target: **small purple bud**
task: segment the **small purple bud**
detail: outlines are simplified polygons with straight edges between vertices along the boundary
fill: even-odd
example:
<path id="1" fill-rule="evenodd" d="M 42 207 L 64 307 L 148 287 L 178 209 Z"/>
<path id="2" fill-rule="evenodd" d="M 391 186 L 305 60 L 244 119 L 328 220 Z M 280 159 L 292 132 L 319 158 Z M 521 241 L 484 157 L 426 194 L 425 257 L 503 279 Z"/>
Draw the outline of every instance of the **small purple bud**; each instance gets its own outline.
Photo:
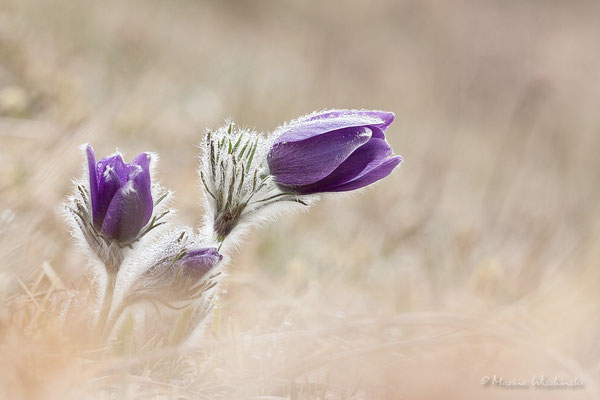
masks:
<path id="1" fill-rule="evenodd" d="M 89 144 L 86 149 L 88 163 L 90 191 L 92 207 L 92 218 L 94 227 L 105 236 L 121 243 L 129 243 L 137 237 L 141 230 L 149 221 L 153 211 L 153 204 L 151 192 L 150 165 L 150 154 L 144 153 L 139 155 L 130 163 L 125 163 L 119 154 L 104 158 L 97 162 L 92 148 Z"/>
<path id="2" fill-rule="evenodd" d="M 185 256 L 184 255 L 178 264 L 183 268 L 183 273 L 196 281 L 203 277 L 207 273 L 218 263 L 222 260 L 223 256 L 219 254 L 216 248 L 201 248 L 188 251 Z"/>
<path id="3" fill-rule="evenodd" d="M 288 190 L 301 194 L 310 194 L 324 192 L 337 192 L 355 190 L 373 183 L 388 176 L 401 161 L 402 157 L 392 155 L 392 149 L 386 141 L 384 132 L 394 119 L 393 113 L 380 111 L 334 110 L 303 117 L 277 130 L 278 136 L 270 149 L 267 158 L 270 173 L 277 184 Z"/>

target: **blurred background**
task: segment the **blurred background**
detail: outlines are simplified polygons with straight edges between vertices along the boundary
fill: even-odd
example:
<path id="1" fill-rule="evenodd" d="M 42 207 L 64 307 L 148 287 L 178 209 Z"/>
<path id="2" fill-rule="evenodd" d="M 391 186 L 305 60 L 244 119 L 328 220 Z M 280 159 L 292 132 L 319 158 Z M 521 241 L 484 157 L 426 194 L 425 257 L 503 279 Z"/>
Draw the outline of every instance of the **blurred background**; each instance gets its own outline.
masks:
<path id="1" fill-rule="evenodd" d="M 83 166 L 79 145 L 90 142 L 101 157 L 118 147 L 130 159 L 146 149 L 161 154 L 157 174 L 164 185 L 175 191 L 178 222 L 199 224 L 203 212 L 196 172 L 198 145 L 206 128 L 219 126 L 229 116 L 239 124 L 268 132 L 287 120 L 324 108 L 364 108 L 394 111 L 397 120 L 388 131 L 388 141 L 405 162 L 389 178 L 354 196 L 322 201 L 308 213 L 289 216 L 251 232 L 230 266 L 214 321 L 193 355 L 198 369 L 192 398 L 422 399 L 453 398 L 530 399 L 599 398 L 600 358 L 600 123 L 600 3 L 593 1 L 541 1 L 409 0 L 324 2 L 315 0 L 181 1 L 1 0 L 0 5 L 0 267 L 2 296 L 9 296 L 48 262 L 65 283 L 86 272 L 86 260 L 73 243 L 59 212 Z M 36 355 L 24 348 L 22 357 L 4 358 L 0 366 L 24 398 L 59 398 L 73 368 L 68 362 L 52 364 L 53 377 L 35 376 Z M 583 381 L 583 388 L 507 388 L 481 381 L 495 375 L 507 381 L 531 381 L 533 376 Z M 175 383 L 167 388 L 173 396 L 186 395 Z M 157 392 L 132 391 L 131 398 L 150 396 Z"/>

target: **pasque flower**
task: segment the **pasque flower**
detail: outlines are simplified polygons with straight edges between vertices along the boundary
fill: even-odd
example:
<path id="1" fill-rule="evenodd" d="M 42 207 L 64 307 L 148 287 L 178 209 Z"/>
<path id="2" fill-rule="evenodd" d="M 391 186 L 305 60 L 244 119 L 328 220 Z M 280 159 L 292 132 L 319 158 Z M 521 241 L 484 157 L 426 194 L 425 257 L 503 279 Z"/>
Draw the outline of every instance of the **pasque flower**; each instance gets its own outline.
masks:
<path id="1" fill-rule="evenodd" d="M 146 272 L 137 277 L 118 306 L 112 313 L 105 329 L 105 334 L 109 334 L 117 321 L 126 308 L 138 303 L 145 301 L 155 304 L 161 304 L 172 309 L 181 309 L 193 303 L 202 302 L 202 299 L 207 300 L 206 293 L 218 283 L 214 280 L 220 273 L 210 273 L 224 257 L 213 247 L 198 247 L 191 243 L 189 235 L 184 231 L 174 243 L 172 236 L 161 242 L 159 247 L 153 250 L 158 253 L 153 257 L 152 265 Z"/>
<path id="2" fill-rule="evenodd" d="M 122 244 L 126 244 L 136 239 L 142 229 L 151 218 L 153 210 L 153 203 L 151 189 L 150 166 L 150 153 L 141 153 L 130 163 L 125 163 L 121 155 L 117 154 L 104 158 L 97 162 L 92 148 L 89 144 L 86 149 L 89 173 L 89 191 L 91 200 L 93 225 L 101 234 Z"/>
<path id="3" fill-rule="evenodd" d="M 122 342 L 119 334 L 133 335 L 134 314 L 155 310 L 162 332 L 152 335 L 147 343 L 179 344 L 188 339 L 209 314 L 218 295 L 218 283 L 226 266 L 228 250 L 250 225 L 265 221 L 289 207 L 285 204 L 309 206 L 320 197 L 309 194 L 347 191 L 361 188 L 388 176 L 401 161 L 401 157 L 393 154 L 384 133 L 395 118 L 391 112 L 359 110 L 333 110 L 307 115 L 284 125 L 268 136 L 249 129 L 239 129 L 232 121 L 207 133 L 203 142 L 199 175 L 205 190 L 206 214 L 199 233 L 194 233 L 195 229 L 179 226 L 159 235 L 165 228 L 154 230 L 172 210 L 167 207 L 170 193 L 153 184 L 150 170 L 151 154 L 141 153 L 129 164 L 118 153 L 97 161 L 92 146 L 85 146 L 87 169 L 82 179 L 75 182 L 76 189 L 65 204 L 65 214 L 75 236 L 87 251 L 95 271 L 102 279 L 98 279 L 98 306 L 93 317 L 98 338 L 107 343 L 119 321 L 124 321 L 117 333 L 118 342 Z M 142 303 L 151 303 L 153 308 L 141 307 Z M 130 316 L 123 314 L 133 305 Z M 173 325 L 171 333 L 163 328 Z M 143 317 L 144 324 L 153 319 Z"/>
<path id="4" fill-rule="evenodd" d="M 116 310 L 111 313 L 111 317 L 107 329 L 111 330 L 113 325 L 125 309 L 130 306 L 145 301 L 164 305 L 170 308 L 180 308 L 202 300 L 208 291 L 216 285 L 215 279 L 220 274 L 214 271 L 223 258 L 215 247 L 205 247 L 199 237 L 193 233 L 191 228 L 185 227 L 180 227 L 165 234 L 152 246 L 147 249 L 142 257 L 147 261 L 148 269 L 136 277 Z"/>
<path id="5" fill-rule="evenodd" d="M 401 161 L 401 156 L 392 156 L 392 149 L 386 141 L 384 132 L 394 120 L 394 113 L 381 111 L 349 110 L 333 110 L 305 116 L 279 128 L 273 133 L 276 137 L 267 156 L 269 171 L 277 184 L 285 190 L 301 194 L 348 191 L 364 187 L 388 176 Z"/>

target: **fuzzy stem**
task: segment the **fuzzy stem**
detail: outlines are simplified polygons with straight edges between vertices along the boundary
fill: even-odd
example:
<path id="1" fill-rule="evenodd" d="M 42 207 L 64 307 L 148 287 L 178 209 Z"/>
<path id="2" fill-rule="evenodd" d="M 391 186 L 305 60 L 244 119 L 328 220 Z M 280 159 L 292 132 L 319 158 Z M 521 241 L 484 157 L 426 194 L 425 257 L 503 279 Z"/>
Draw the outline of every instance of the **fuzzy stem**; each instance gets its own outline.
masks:
<path id="1" fill-rule="evenodd" d="M 112 303 L 114 294 L 114 290 L 116 282 L 117 275 L 116 271 L 110 271 L 107 267 L 107 284 L 101 309 L 100 314 L 97 325 L 99 332 L 103 332 L 105 329 L 107 320 L 110 313 Z"/>
<path id="2" fill-rule="evenodd" d="M 110 316 L 110 319 L 107 320 L 105 324 L 102 328 L 102 340 L 103 342 L 107 340 L 116 323 L 120 316 L 126 308 L 126 305 L 122 302 L 113 312 Z"/>

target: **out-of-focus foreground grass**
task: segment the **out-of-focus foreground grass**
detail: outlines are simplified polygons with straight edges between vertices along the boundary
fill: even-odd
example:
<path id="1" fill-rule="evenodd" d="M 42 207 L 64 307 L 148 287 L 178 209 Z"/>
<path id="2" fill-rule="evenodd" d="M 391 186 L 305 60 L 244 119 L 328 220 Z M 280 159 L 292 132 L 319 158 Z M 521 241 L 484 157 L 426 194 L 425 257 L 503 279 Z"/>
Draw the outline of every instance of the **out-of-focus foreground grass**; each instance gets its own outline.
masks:
<path id="1" fill-rule="evenodd" d="M 388 132 L 391 145 L 406 161 L 391 177 L 358 195 L 322 202 L 306 214 L 285 217 L 267 227 L 253 230 L 231 265 L 214 323 L 189 355 L 196 377 L 193 385 L 143 380 L 123 370 L 117 395 L 134 398 L 156 395 L 195 398 L 428 399 L 508 398 L 512 399 L 597 398 L 600 373 L 600 168 L 600 50 L 600 3 L 592 1 L 313 1 L 129 1 L 0 1 L 0 264 L 2 305 L 29 287 L 46 262 L 66 286 L 86 271 L 86 260 L 73 244 L 58 212 L 83 164 L 77 146 L 90 141 L 101 156 L 119 147 L 129 158 L 147 149 L 161 154 L 157 173 L 164 185 L 175 190 L 179 221 L 198 224 L 202 215 L 196 153 L 205 127 L 216 127 L 227 117 L 265 132 L 298 115 L 322 108 L 376 108 L 394 111 L 397 119 Z M 4 334 L 0 349 L 0 392 L 8 398 L 64 398 L 74 387 L 81 397 L 102 396 L 94 391 L 103 372 L 87 370 L 73 344 L 35 331 L 26 336 Z M 479 383 L 484 376 L 524 381 L 540 375 L 583 380 L 584 389 L 509 389 Z M 0 309 L 1 331 L 9 332 L 12 315 Z"/>

